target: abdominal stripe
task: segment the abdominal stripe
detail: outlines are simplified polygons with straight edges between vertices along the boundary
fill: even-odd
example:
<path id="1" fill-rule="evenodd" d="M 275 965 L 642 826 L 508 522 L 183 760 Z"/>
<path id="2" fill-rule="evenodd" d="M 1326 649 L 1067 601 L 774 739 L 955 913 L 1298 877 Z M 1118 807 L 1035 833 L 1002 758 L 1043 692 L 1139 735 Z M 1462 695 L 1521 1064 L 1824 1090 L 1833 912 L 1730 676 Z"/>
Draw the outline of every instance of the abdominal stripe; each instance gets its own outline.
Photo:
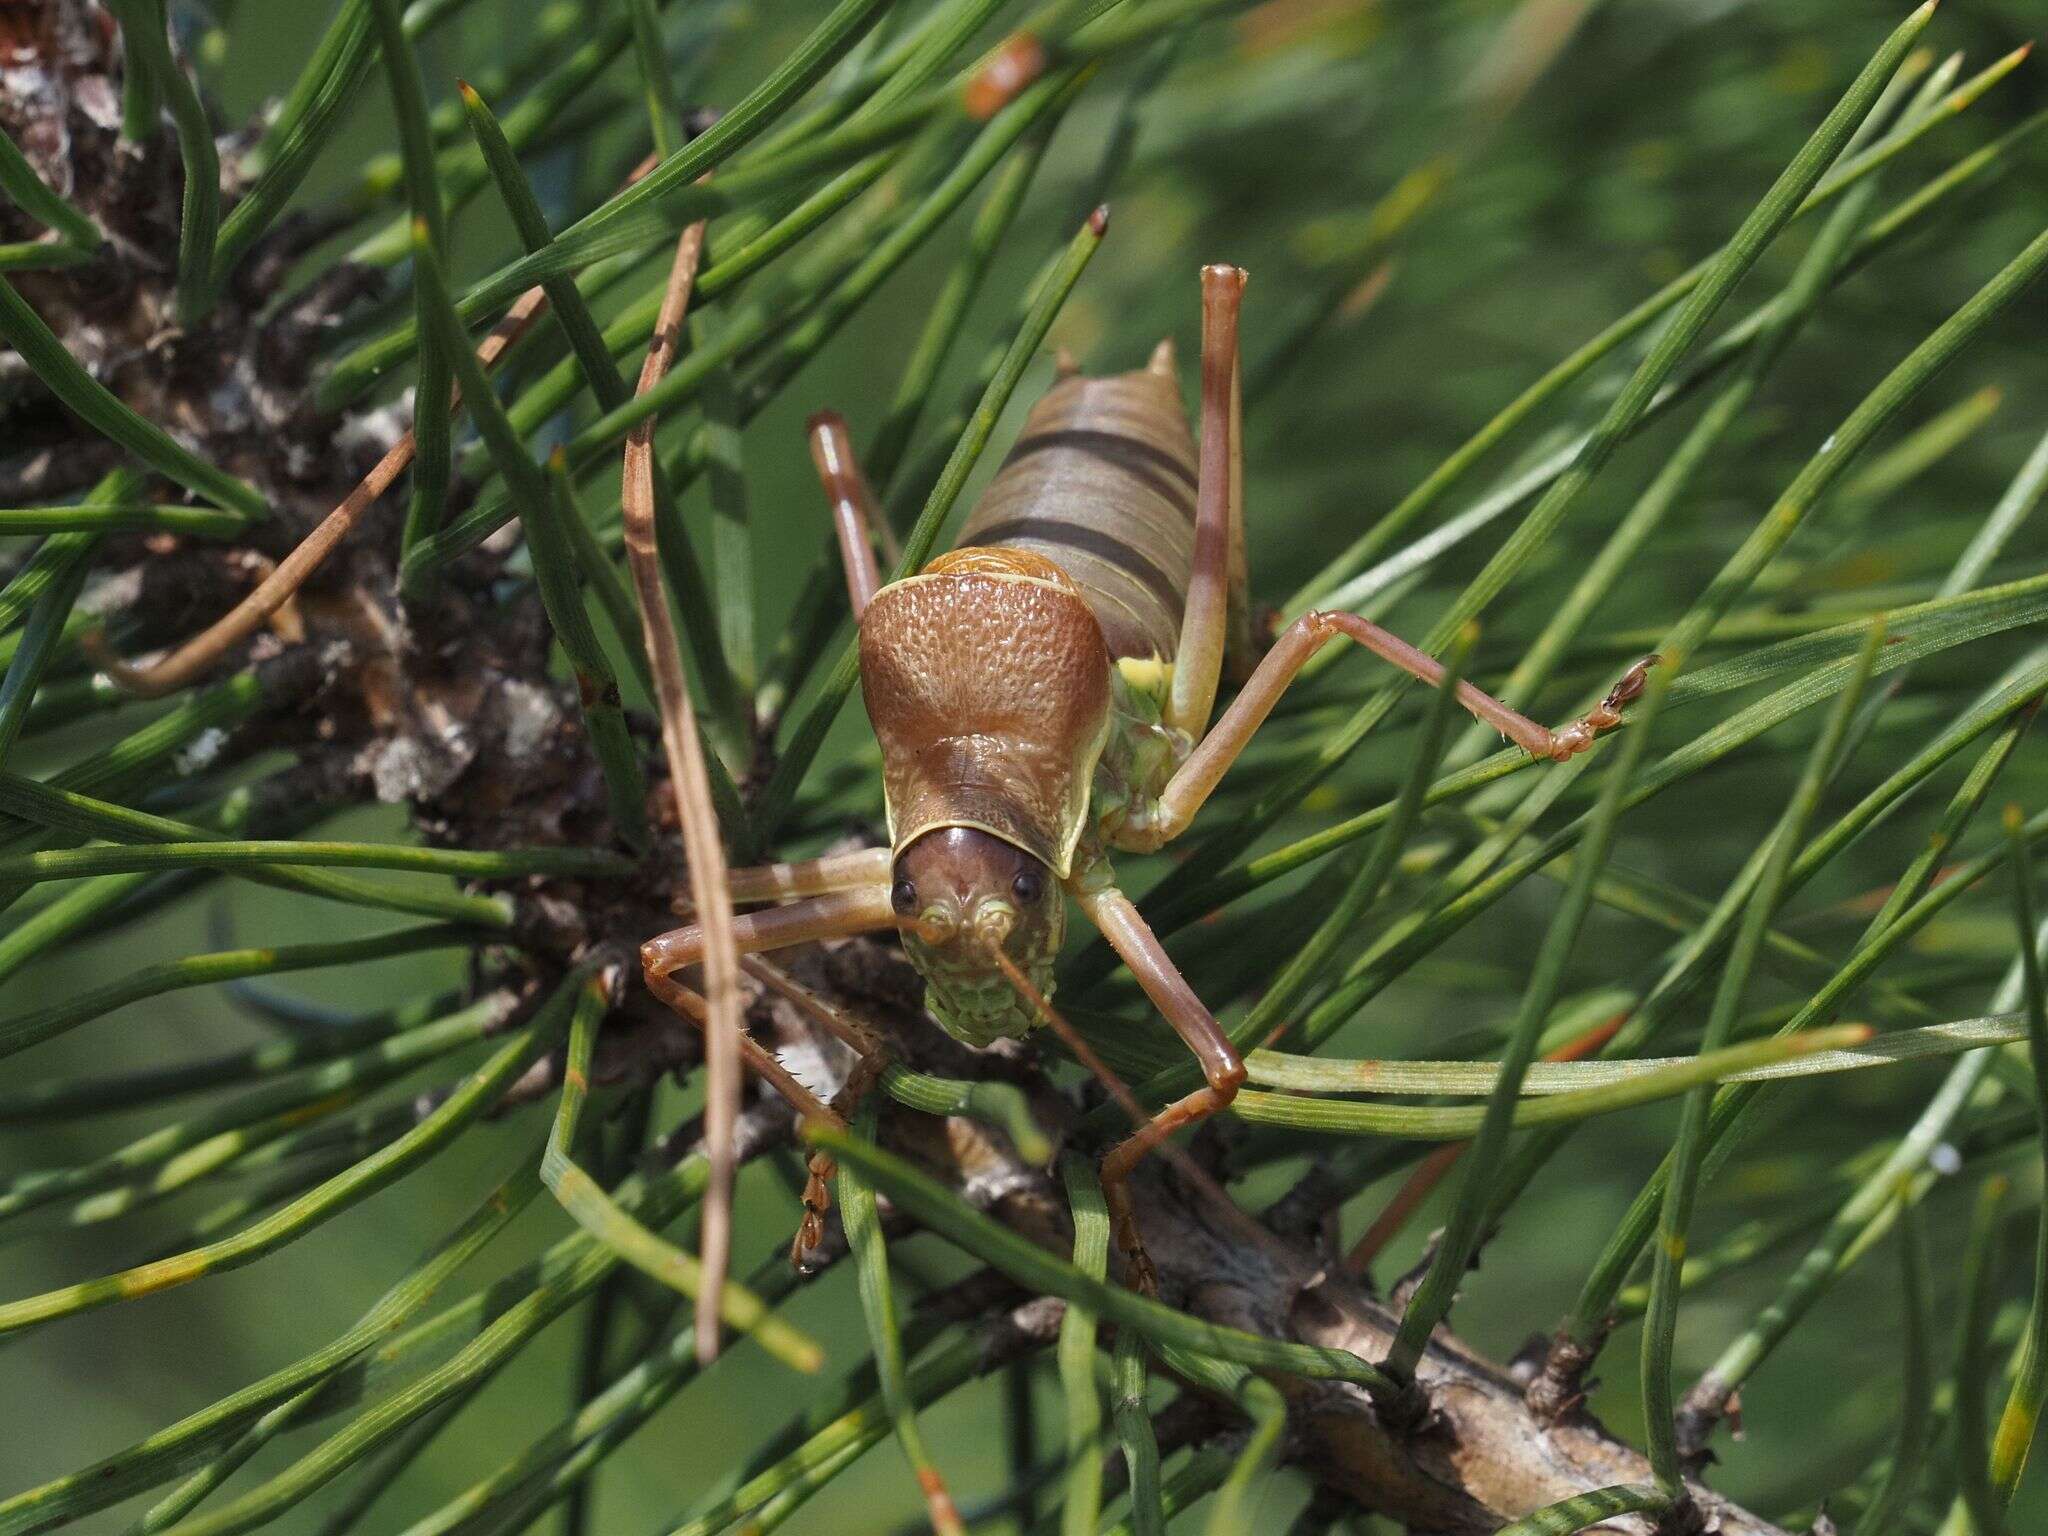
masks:
<path id="1" fill-rule="evenodd" d="M 1090 454 L 1141 481 L 1192 521 L 1195 510 L 1196 474 L 1177 456 L 1149 442 L 1124 433 L 1075 427 L 1046 430 L 1019 439 L 1006 459 L 1005 467 L 1041 452 L 1064 449 Z"/>
<path id="2" fill-rule="evenodd" d="M 1102 559 L 1135 577 L 1171 612 L 1178 610 L 1184 599 L 1169 576 L 1141 552 L 1119 537 L 1084 525 L 1055 518 L 1023 516 L 973 530 L 975 542 L 993 545 L 1025 540 L 1072 548 Z"/>

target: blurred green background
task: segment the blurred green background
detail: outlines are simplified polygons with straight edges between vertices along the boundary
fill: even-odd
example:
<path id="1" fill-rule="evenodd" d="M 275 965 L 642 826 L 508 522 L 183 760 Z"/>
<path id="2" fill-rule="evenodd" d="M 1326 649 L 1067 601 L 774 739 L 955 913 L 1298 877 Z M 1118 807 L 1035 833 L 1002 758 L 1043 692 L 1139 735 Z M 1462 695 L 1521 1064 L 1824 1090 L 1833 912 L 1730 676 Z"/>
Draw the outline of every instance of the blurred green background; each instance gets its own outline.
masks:
<path id="1" fill-rule="evenodd" d="M 1278 603 L 1543 368 L 1704 253 L 1736 225 L 1903 8 L 1829 0 L 1628 0 L 1549 6 L 1548 20 L 1577 30 L 1498 126 L 1481 129 L 1471 78 L 1512 10 L 1506 0 L 1278 0 L 1201 29 L 1147 109 L 1108 240 L 1054 334 L 1099 369 L 1134 366 L 1161 333 L 1194 356 L 1197 264 L 1226 259 L 1251 268 L 1247 345 L 1257 359 L 1387 191 L 1447 148 L 1463 156 L 1456 173 L 1399 239 L 1391 281 L 1367 314 L 1323 329 L 1250 407 L 1247 475 L 1254 596 Z M 286 1360 L 346 1324 L 540 1135 L 532 1114 L 479 1135 L 305 1242 L 248 1269 L 0 1345 L 0 1492 L 85 1463 Z M 2048 151 L 2035 142 L 2016 172 L 1973 194 L 1966 209 L 1833 293 L 1731 445 L 1659 538 L 1654 576 L 1623 586 L 1598 619 L 1602 632 L 1657 627 L 1705 578 L 1803 459 L 1887 369 L 2040 228 L 2048 202 Z M 1774 1508 L 1817 1497 L 1862 1467 L 1888 1434 L 1898 1359 L 1894 1267 L 1862 1265 L 1744 1392 L 1748 1440 L 1720 1439 L 1717 1487 Z M 1998 406 L 1960 448 L 1877 508 L 1851 562 L 1822 567 L 1801 600 L 1938 573 L 2048 423 L 2048 300 L 2034 294 L 1911 408 L 1908 428 L 1993 387 Z M 824 527 L 800 422 L 828 403 L 871 429 L 965 217 L 916 259 L 749 431 L 745 447 L 762 533 L 763 642 L 774 640 Z M 1515 1211 L 1454 1319 L 1466 1338 L 1502 1358 L 1569 1305 L 1590 1254 L 1667 1145 L 1675 1116 L 1661 1108 L 1608 1120 L 1579 1135 Z M 801 1385 L 745 1351 L 655 1418 L 599 1482 L 597 1530 L 658 1532 L 800 1401 Z M 1453 1033 L 1505 1023 L 1555 892 L 1535 881 L 1376 1002 L 1335 1047 L 1339 1054 L 1403 1054 Z M 1768 1143 L 1705 1200 L 1701 1243 L 1776 1204 L 1905 1115 L 1943 1069 L 1936 1064 L 1774 1099 Z M 578 1327 L 565 1321 L 522 1355 L 363 1526 L 390 1531 L 451 1495 L 566 1409 Z M 381 926 L 365 915 L 242 887 L 11 982 L 17 1008 L 158 955 L 209 948 L 259 910 L 266 941 Z M 955 363 L 961 378 L 1014 307 L 1016 288 L 1077 221 L 1127 63 L 1070 113 Z M 145 1004 L 8 1065 L 25 1076 L 136 1065 L 262 1038 L 265 1028 L 221 994 L 188 992 Z M 206 78 L 230 121 L 251 114 L 290 81 L 331 11 L 323 0 L 225 10 Z M 1769 823 L 1730 816 L 1704 827 L 1681 793 L 1628 818 L 1618 857 L 1711 898 Z M 219 1196 L 216 1191 L 113 1226 L 0 1247 L 0 1292 L 23 1295 L 148 1255 Z M 720 40 L 689 98 L 725 104 L 764 72 L 814 18 L 810 5 L 697 4 Z M 1670 421 L 1628 449 L 1528 575 L 1531 590 L 1555 594 L 1684 428 Z M 982 1382 L 931 1417 L 932 1448 L 964 1503 L 1003 1482 L 1001 1383 Z M 884 1444 L 787 1529 L 808 1533 L 889 1531 L 920 1507 L 894 1447 Z M 424 49 L 431 92 L 486 69 L 532 25 L 533 5 L 483 0 Z M 2040 70 L 2028 69 L 1913 153 L 1886 199 L 2048 102 Z M 1929 38 L 1978 67 L 2031 36 L 2043 15 L 2033 0 L 1948 0 Z M 1687 1381 L 1777 1284 L 1769 1265 L 1687 1298 L 1678 1363 Z M 458 979 L 431 957 L 290 981 L 294 994 L 353 1011 Z M 358 160 L 395 147 L 382 80 L 371 77 L 340 153 L 316 169 L 306 200 L 346 191 Z M 0 1170 L 66 1163 L 144 1127 L 128 1122 L 0 1134 Z M 740 1191 L 743 1263 L 786 1243 L 794 1208 L 778 1180 L 755 1169 Z M 851 1274 L 837 1271 L 793 1306 L 793 1319 L 829 1341 L 861 1337 Z M 2001 955 L 2011 942 L 1994 905 L 1965 906 L 1925 941 L 1950 956 Z M 1417 630 L 1494 546 L 1483 538 L 1402 599 L 1390 622 Z M 584 206 L 617 163 L 604 149 L 540 161 L 539 181 Z M 459 266 L 479 272 L 499 261 L 509 237 L 487 195 L 456 226 Z M 1891 876 L 1898 846 L 1880 839 L 1808 893 L 1810 910 Z M 1612 1346 L 1597 1409 L 1637 1442 L 1631 1329 Z M 1603 914 L 1580 947 L 1579 981 L 1636 959 L 1641 933 Z M 493 1274 L 565 1230 L 567 1220 L 543 1199 L 483 1261 Z M 606 78 L 618 101 L 618 154 L 645 124 L 628 56 Z M 1965 1201 L 1932 1202 L 1945 1300 Z M 1782 282 L 1807 235 L 1773 249 L 1730 313 Z M 2048 776 L 2036 747 L 2008 778 L 2009 797 L 2040 807 Z M 1926 675 L 1965 688 L 1989 665 L 1967 647 L 1927 664 Z M 1400 761 L 1369 744 L 1319 804 Z M 1278 1530 L 1304 1495 L 1285 1475 L 1269 1484 L 1264 1512 Z M 2048 1529 L 2048 1479 L 2035 1476 L 2014 1529 Z M 313 1532 L 341 1490 L 327 1489 L 277 1528 Z M 2037 520 L 1993 580 L 2039 566 Z M 1511 636 L 1541 617 L 1509 597 L 1488 629 Z M 368 811 L 334 835 L 394 835 L 396 815 Z M 857 762 L 865 727 L 850 709 L 833 750 Z M 1749 764 L 1718 769 L 1713 794 L 1740 801 Z M 1425 1211 L 1385 1267 L 1405 1268 L 1433 1220 Z M 272 1445 L 256 1469 L 276 1468 L 310 1442 L 301 1434 Z M 928 1237 L 910 1245 L 939 1274 L 959 1267 Z M 1049 1438 L 1059 1412 L 1047 1361 L 1038 1383 Z M 1811 559 L 1835 538 L 1823 516 L 1796 548 Z M 1369 1220 L 1382 1190 L 1346 1209 L 1347 1240 Z M 1498 676 L 1513 656 L 1489 643 L 1474 671 Z M 2024 1292 L 2024 1243 L 2011 1244 L 2009 1291 Z M 86 738 L 75 733 L 40 748 L 62 761 Z M 78 1528 L 119 1530 L 120 1510 Z"/>

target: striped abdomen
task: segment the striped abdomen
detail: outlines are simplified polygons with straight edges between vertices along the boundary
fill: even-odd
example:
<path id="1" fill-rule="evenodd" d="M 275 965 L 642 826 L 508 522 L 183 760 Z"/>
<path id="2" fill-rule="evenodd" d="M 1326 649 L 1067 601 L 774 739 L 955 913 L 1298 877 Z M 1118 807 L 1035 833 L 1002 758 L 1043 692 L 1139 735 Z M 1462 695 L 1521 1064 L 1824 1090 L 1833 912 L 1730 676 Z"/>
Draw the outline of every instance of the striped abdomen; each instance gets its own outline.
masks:
<path id="1" fill-rule="evenodd" d="M 1167 354 L 1148 369 L 1099 379 L 1073 376 L 1061 380 L 1035 405 L 1005 463 L 973 511 L 958 544 L 1019 548 L 1052 560 L 1072 577 L 1100 624 L 1112 656 L 1175 658 L 1193 550 L 1197 471 L 1194 445 Z"/>

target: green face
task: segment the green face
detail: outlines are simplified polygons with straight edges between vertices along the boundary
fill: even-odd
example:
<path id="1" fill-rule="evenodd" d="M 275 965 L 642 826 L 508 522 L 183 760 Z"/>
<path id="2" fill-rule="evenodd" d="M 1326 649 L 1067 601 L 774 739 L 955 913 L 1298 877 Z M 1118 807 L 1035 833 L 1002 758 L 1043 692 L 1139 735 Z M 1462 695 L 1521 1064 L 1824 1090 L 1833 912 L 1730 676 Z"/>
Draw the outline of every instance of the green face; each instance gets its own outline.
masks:
<path id="1" fill-rule="evenodd" d="M 985 831 L 955 826 L 929 832 L 906 847 L 896 860 L 892 902 L 900 919 L 906 952 L 927 981 L 927 1007 L 951 1036 L 977 1048 L 1000 1038 L 1022 1035 L 1042 1021 L 1036 1009 L 1010 982 L 992 951 L 995 946 L 1042 994 L 1051 995 L 1053 963 L 1065 931 L 1065 897 L 1051 871 L 1035 857 Z"/>
<path id="2" fill-rule="evenodd" d="M 927 981 L 926 1007 L 951 1037 L 973 1047 L 985 1047 L 998 1039 L 1022 1036 L 1041 1022 L 1036 1010 L 1017 993 L 1004 975 L 988 967 L 959 964 L 944 950 L 906 938 L 906 949 Z M 1052 991 L 1052 958 L 1050 954 L 1027 965 L 1021 956 L 1012 956 L 1043 995 Z"/>

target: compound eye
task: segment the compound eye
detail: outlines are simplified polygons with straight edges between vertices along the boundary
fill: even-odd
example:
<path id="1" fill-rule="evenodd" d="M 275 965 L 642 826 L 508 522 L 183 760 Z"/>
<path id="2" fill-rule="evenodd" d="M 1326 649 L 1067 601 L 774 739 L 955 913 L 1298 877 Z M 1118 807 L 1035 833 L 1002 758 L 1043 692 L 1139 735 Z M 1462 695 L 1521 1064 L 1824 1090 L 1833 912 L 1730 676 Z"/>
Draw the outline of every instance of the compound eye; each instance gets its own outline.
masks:
<path id="1" fill-rule="evenodd" d="M 894 882 L 891 893 L 892 906 L 897 914 L 907 916 L 914 914 L 917 907 L 917 891 L 913 882 L 907 879 L 899 879 Z"/>
<path id="2" fill-rule="evenodd" d="M 1044 880 L 1042 874 L 1035 868 L 1027 868 L 1017 873 L 1012 882 L 1012 892 L 1018 903 L 1028 906 L 1036 904 L 1044 892 Z"/>

